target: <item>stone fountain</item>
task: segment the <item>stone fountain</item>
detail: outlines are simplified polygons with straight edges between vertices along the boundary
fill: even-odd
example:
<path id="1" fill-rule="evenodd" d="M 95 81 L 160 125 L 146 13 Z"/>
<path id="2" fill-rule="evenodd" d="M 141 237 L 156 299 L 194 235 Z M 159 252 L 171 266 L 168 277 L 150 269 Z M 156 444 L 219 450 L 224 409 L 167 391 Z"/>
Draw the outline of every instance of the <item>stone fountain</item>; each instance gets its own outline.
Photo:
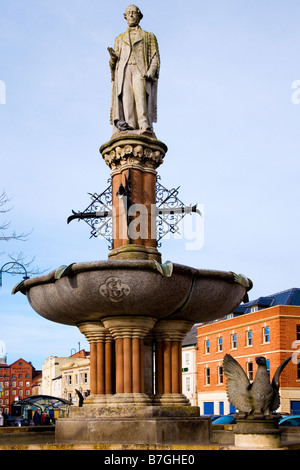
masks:
<path id="1" fill-rule="evenodd" d="M 113 241 L 107 260 L 73 264 L 61 267 L 48 274 L 23 281 L 13 290 L 24 293 L 35 311 L 48 320 L 77 327 L 86 337 L 90 344 L 90 395 L 81 407 L 72 406 L 69 417 L 57 421 L 56 428 L 56 442 L 138 444 L 195 444 L 208 443 L 210 438 L 210 421 L 200 416 L 200 409 L 192 405 L 182 393 L 181 341 L 195 323 L 215 320 L 234 311 L 252 287 L 251 281 L 242 275 L 226 272 L 197 269 L 169 262 L 163 263 L 158 248 L 155 221 L 165 213 L 197 212 L 196 208 L 183 208 L 157 207 L 157 169 L 163 162 L 168 149 L 154 134 L 153 125 L 156 121 L 157 93 L 160 59 L 156 37 L 140 28 L 141 12 L 137 7 L 130 5 L 124 15 L 128 24 L 128 30 L 116 38 L 114 48 L 109 48 L 112 83 L 111 121 L 113 132 L 111 139 L 100 148 L 100 153 L 111 171 L 111 208 L 72 214 L 68 222 L 76 218 L 105 224 L 108 219 L 112 221 Z"/>

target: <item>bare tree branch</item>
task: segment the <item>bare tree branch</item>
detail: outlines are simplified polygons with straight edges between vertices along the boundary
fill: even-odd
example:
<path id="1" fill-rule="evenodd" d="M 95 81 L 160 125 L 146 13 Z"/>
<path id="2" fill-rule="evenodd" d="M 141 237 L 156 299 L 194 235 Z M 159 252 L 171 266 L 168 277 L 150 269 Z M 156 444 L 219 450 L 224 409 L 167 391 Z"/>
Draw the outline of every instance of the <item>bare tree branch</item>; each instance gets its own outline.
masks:
<path id="1" fill-rule="evenodd" d="M 2 272 L 8 273 L 12 275 L 23 274 L 20 264 L 29 274 L 40 274 L 41 272 L 39 268 L 31 266 L 36 258 L 34 258 L 29 261 L 27 261 L 25 256 L 23 252 L 16 253 L 14 252 L 10 254 L 9 253 L 1 252 L 0 256 L 6 254 L 8 261 L 2 266 L 6 268 Z M 6 231 L 10 229 L 11 224 L 10 221 L 0 221 L 0 242 L 6 241 L 7 242 L 14 240 L 21 241 L 23 242 L 28 240 L 29 236 L 33 232 L 22 233 L 18 234 L 14 231 L 7 233 Z M 11 211 L 14 207 L 7 207 L 7 205 L 10 201 L 4 190 L 0 195 L 0 215 Z"/>

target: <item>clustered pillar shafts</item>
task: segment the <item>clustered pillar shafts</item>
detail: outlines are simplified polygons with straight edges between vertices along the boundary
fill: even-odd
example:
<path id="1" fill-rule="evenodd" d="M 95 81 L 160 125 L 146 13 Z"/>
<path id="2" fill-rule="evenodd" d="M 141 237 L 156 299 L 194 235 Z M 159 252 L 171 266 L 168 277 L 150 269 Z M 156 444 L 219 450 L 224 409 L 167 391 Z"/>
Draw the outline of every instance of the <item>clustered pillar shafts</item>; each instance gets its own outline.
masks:
<path id="1" fill-rule="evenodd" d="M 182 342 L 187 332 L 192 328 L 192 324 L 190 322 L 182 321 L 164 321 L 162 320 L 156 324 L 153 333 L 155 340 L 156 350 L 155 359 L 156 381 L 156 391 L 157 395 L 170 394 L 182 394 Z"/>
<path id="2" fill-rule="evenodd" d="M 122 396 L 124 396 L 124 402 L 128 402 L 128 396 L 132 396 L 131 402 L 135 403 L 138 401 L 146 404 L 175 403 L 182 392 L 182 382 L 181 375 L 182 371 L 181 350 L 182 341 L 185 335 L 192 327 L 191 322 L 181 321 L 158 321 L 154 318 L 138 316 L 126 317 L 117 316 L 104 318 L 100 323 L 92 322 L 79 325 L 79 329 L 86 337 L 90 344 L 90 386 L 91 396 L 87 399 L 86 403 L 111 403 L 115 402 L 122 403 Z M 153 386 L 154 395 L 150 394 L 146 397 L 145 391 L 144 368 L 144 339 L 150 335 L 154 344 L 155 390 Z M 152 373 L 154 380 L 154 369 Z"/>
<path id="3" fill-rule="evenodd" d="M 153 318 L 145 317 L 113 317 L 103 319 L 104 324 L 110 331 L 115 341 L 116 349 L 116 393 L 135 394 L 144 393 L 144 339 L 157 321 Z"/>
<path id="4" fill-rule="evenodd" d="M 108 329 L 105 328 L 100 322 L 98 323 L 85 323 L 78 325 L 80 330 L 86 337 L 90 344 L 90 392 L 91 396 L 98 395 L 109 395 L 114 393 L 114 340 Z"/>

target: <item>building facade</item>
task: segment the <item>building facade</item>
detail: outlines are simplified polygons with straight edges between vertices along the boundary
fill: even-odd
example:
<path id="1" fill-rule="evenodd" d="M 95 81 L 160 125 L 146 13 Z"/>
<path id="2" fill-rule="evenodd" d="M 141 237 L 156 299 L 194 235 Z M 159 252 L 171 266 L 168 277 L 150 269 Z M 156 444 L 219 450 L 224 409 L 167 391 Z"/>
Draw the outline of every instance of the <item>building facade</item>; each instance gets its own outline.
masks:
<path id="1" fill-rule="evenodd" d="M 43 395 L 56 396 L 54 397 L 65 398 L 65 394 L 64 383 L 65 378 L 62 377 L 62 370 L 66 364 L 68 370 L 70 363 L 76 364 L 78 362 L 83 359 L 88 359 L 89 363 L 89 353 L 84 350 L 82 350 L 68 357 L 63 357 L 51 356 L 45 360 L 45 363 L 43 364 L 42 377 L 42 385 L 41 389 Z M 70 399 L 66 398 L 68 400 Z"/>
<path id="2" fill-rule="evenodd" d="M 277 305 L 264 308 L 257 302 L 243 307 L 246 313 L 228 318 L 208 324 L 203 325 L 198 328 L 198 402 L 201 414 L 227 414 L 235 411 L 227 400 L 226 387 L 226 379 L 223 373 L 223 358 L 226 353 L 231 354 L 240 364 L 247 374 L 250 381 L 254 380 L 257 367 L 254 357 L 261 356 L 266 357 L 271 381 L 280 363 L 294 353 L 293 359 L 282 373 L 280 383 L 281 405 L 278 411 L 295 414 L 300 412 L 300 366 L 297 351 L 300 347 L 300 307 L 289 305 Z"/>
<path id="3" fill-rule="evenodd" d="M 25 361 L 25 360 L 21 358 L 10 365 L 4 363 L 0 363 L 0 407 L 4 413 L 10 414 L 11 410 L 11 405 L 17 401 L 32 395 L 32 383 L 34 378 L 38 372 L 35 369 L 30 362 Z"/>
<path id="4" fill-rule="evenodd" d="M 67 363 L 62 366 L 61 373 L 61 386 L 62 398 L 69 401 L 73 402 L 75 405 L 79 403 L 79 396 L 76 390 L 85 398 L 90 394 L 90 361 L 89 357 L 85 358 L 79 358 L 73 359 Z"/>
<path id="5" fill-rule="evenodd" d="M 185 337 L 182 343 L 182 393 L 189 399 L 192 406 L 198 406 L 198 383 L 197 379 L 198 373 L 197 374 L 198 344 L 198 340 L 197 336 L 199 324 L 195 324 L 191 330 Z"/>

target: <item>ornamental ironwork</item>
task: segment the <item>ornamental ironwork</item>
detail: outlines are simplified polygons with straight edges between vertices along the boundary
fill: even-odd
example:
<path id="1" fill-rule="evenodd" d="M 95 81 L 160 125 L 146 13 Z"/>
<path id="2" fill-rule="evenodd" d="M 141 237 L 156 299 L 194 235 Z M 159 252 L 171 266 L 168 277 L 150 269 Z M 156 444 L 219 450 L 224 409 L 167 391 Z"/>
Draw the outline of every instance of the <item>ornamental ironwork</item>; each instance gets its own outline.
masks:
<path id="1" fill-rule="evenodd" d="M 180 235 L 180 224 L 182 220 L 187 214 L 196 213 L 201 214 L 196 205 L 192 206 L 186 206 L 178 197 L 180 187 L 168 189 L 160 183 L 160 176 L 156 176 L 156 205 L 155 209 L 156 221 L 156 241 L 157 247 L 161 247 L 161 240 L 168 234 L 176 234 Z M 113 200 L 111 179 L 108 179 L 109 185 L 99 196 L 97 193 L 88 193 L 92 201 L 84 211 L 80 212 L 72 211 L 72 215 L 67 220 L 68 225 L 73 220 L 83 220 L 91 227 L 90 238 L 101 236 L 108 241 L 108 248 L 110 251 L 113 247 L 113 209 L 112 198 Z M 119 199 L 126 198 L 126 204 L 127 210 L 134 204 L 131 200 L 131 181 L 129 172 L 129 178 L 126 182 L 126 187 L 120 186 L 118 194 Z M 127 223 L 131 221 L 131 217 L 127 216 Z"/>

